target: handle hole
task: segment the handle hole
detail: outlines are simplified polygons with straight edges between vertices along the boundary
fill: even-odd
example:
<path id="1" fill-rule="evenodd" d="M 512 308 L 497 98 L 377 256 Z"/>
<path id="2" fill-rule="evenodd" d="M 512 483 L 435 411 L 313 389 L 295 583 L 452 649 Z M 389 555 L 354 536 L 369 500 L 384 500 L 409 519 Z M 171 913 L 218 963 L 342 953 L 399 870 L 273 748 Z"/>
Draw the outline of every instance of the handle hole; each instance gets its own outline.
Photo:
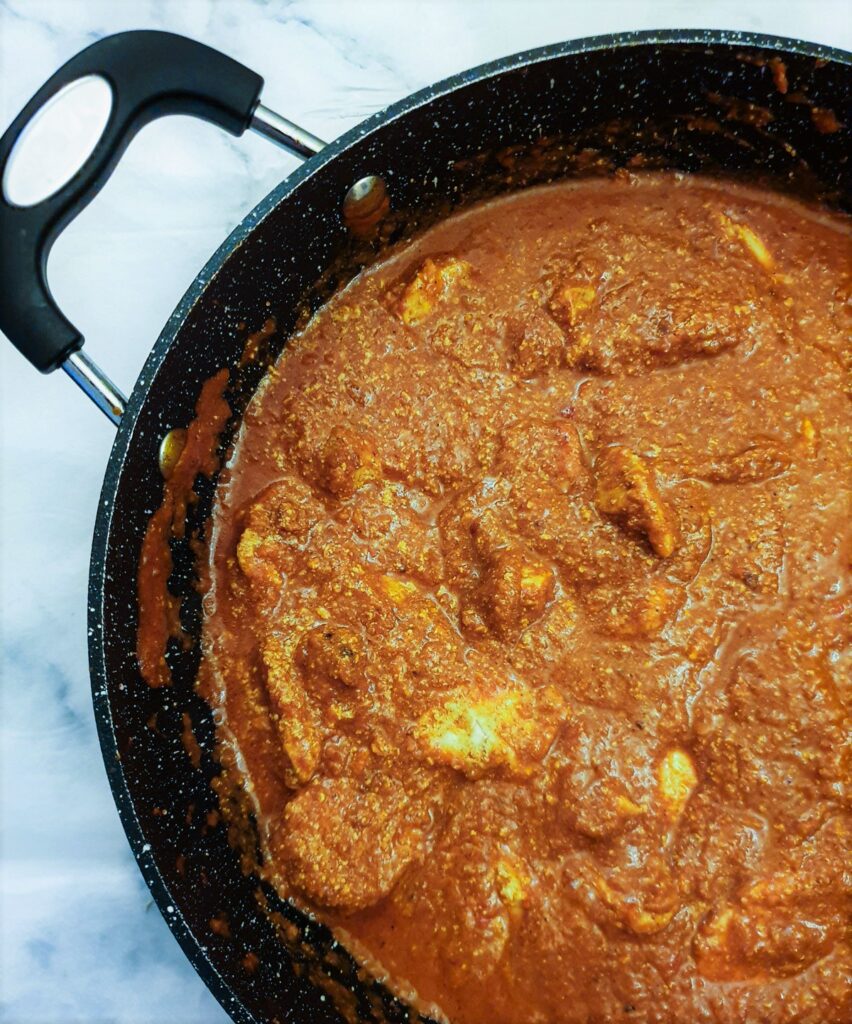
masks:
<path id="1" fill-rule="evenodd" d="M 82 168 L 93 152 L 107 125 L 113 104 L 112 88 L 107 80 L 99 75 L 88 75 L 66 85 L 47 101 L 30 120 L 21 133 L 10 154 L 3 172 L 2 185 L 3 195 L 8 202 L 19 207 L 33 206 L 58 192 Z"/>

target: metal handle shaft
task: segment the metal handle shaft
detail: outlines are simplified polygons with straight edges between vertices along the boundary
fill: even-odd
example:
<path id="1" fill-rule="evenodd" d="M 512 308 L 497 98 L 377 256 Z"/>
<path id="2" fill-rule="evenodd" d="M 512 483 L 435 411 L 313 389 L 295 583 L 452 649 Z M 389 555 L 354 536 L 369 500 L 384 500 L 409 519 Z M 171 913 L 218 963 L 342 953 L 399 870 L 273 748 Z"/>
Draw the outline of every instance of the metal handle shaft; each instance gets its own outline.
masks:
<path id="1" fill-rule="evenodd" d="M 303 160 L 307 159 L 316 154 L 326 146 L 325 142 L 286 118 L 265 107 L 262 103 L 258 103 L 249 125 L 250 129 L 278 144 L 295 156 Z"/>
<path id="2" fill-rule="evenodd" d="M 126 408 L 127 400 L 106 374 L 81 350 L 71 354 L 60 366 L 106 416 L 114 425 L 118 425 Z"/>

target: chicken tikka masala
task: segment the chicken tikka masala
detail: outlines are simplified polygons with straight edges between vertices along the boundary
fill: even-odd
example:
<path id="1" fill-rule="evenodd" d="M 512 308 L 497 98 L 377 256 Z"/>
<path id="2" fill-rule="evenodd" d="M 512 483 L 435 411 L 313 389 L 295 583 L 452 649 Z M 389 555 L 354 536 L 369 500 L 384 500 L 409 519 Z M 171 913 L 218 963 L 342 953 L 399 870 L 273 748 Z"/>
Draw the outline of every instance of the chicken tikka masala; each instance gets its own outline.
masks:
<path id="1" fill-rule="evenodd" d="M 840 1024 L 851 1019 L 848 640 L 849 492 L 847 368 L 849 355 L 850 233 L 848 220 L 773 193 L 683 174 L 621 175 L 536 188 L 459 212 L 359 276 L 291 340 L 249 406 L 217 496 L 203 637 L 205 686 L 242 767 L 259 824 L 267 874 L 281 893 L 322 920 L 397 993 L 452 1024 L 587 1024 L 616 1021 Z"/>

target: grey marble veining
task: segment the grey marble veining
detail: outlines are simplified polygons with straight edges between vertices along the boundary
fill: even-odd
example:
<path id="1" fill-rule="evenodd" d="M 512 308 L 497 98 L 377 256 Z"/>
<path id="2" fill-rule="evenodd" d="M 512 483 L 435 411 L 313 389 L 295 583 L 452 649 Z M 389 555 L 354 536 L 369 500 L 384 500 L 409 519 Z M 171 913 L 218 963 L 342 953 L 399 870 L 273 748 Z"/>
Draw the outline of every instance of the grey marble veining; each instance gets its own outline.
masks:
<path id="1" fill-rule="evenodd" d="M 113 431 L 61 373 L 40 378 L 9 345 L 0 344 L 0 798 L 0 1021 L 10 1024 L 215 1024 L 228 1019 L 185 960 L 151 900 L 128 849 L 104 774 L 91 708 L 86 658 L 86 581 L 93 520 Z M 737 2 L 513 0 L 449 0 L 442 2 L 318 0 L 0 0 L 0 123 L 4 128 L 38 86 L 67 58 L 104 33 L 150 26 L 187 33 L 224 50 L 265 76 L 264 103 L 329 140 L 370 114 L 433 80 L 504 54 L 566 38 L 634 28 L 721 27 L 792 35 L 849 49 L 852 40 L 852 11 L 846 0 Z M 134 143 L 104 191 L 56 244 L 50 264 L 51 285 L 61 306 L 86 335 L 88 351 L 127 392 L 169 313 L 208 256 L 235 225 L 296 163 L 260 138 L 232 139 L 211 126 L 176 117 L 150 126 Z"/>

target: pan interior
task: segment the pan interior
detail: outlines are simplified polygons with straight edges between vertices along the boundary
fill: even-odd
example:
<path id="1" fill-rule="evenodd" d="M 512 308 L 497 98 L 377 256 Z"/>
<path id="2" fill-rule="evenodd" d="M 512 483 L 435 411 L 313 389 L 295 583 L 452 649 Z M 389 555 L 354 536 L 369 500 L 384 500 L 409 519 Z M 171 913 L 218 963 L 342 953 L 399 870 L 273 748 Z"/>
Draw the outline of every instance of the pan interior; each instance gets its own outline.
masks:
<path id="1" fill-rule="evenodd" d="M 96 713 L 108 772 L 128 836 L 156 900 L 196 968 L 237 1021 L 273 1021 L 285 1015 L 314 1022 L 408 1020 L 408 1009 L 363 974 L 327 931 L 258 885 L 251 872 L 253 845 L 229 843 L 229 823 L 245 814 L 238 792 L 214 757 L 214 713 L 193 691 L 199 659 L 198 645 L 170 649 L 174 685 L 154 690 L 141 681 L 136 664 L 136 576 L 145 524 L 163 496 L 157 449 L 166 432 L 189 424 L 202 384 L 224 366 L 233 369 L 228 394 L 235 414 L 220 443 L 224 455 L 248 400 L 290 334 L 330 295 L 362 268 L 454 209 L 486 197 L 567 176 L 610 173 L 619 166 L 664 167 L 747 179 L 848 208 L 848 126 L 829 131 L 819 111 L 835 111 L 849 90 L 849 67 L 817 49 L 700 36 L 695 41 L 645 41 L 634 37 L 572 44 L 512 59 L 427 91 L 356 129 L 269 196 L 214 256 L 167 325 L 140 377 L 110 460 L 94 542 L 90 596 L 90 652 Z M 371 174 L 387 183 L 389 209 L 372 234 L 358 237 L 348 230 L 340 208 L 351 185 Z M 188 635 L 199 636 L 200 609 L 195 558 L 189 544 L 175 543 L 171 590 L 182 598 L 181 618 Z M 216 481 L 199 478 L 186 532 L 204 537 Z M 246 340 L 272 317 L 278 329 L 257 359 L 240 368 Z M 784 63 L 787 91 L 778 89 L 776 58 Z M 189 735 L 196 737 L 200 758 L 188 756 Z"/>

